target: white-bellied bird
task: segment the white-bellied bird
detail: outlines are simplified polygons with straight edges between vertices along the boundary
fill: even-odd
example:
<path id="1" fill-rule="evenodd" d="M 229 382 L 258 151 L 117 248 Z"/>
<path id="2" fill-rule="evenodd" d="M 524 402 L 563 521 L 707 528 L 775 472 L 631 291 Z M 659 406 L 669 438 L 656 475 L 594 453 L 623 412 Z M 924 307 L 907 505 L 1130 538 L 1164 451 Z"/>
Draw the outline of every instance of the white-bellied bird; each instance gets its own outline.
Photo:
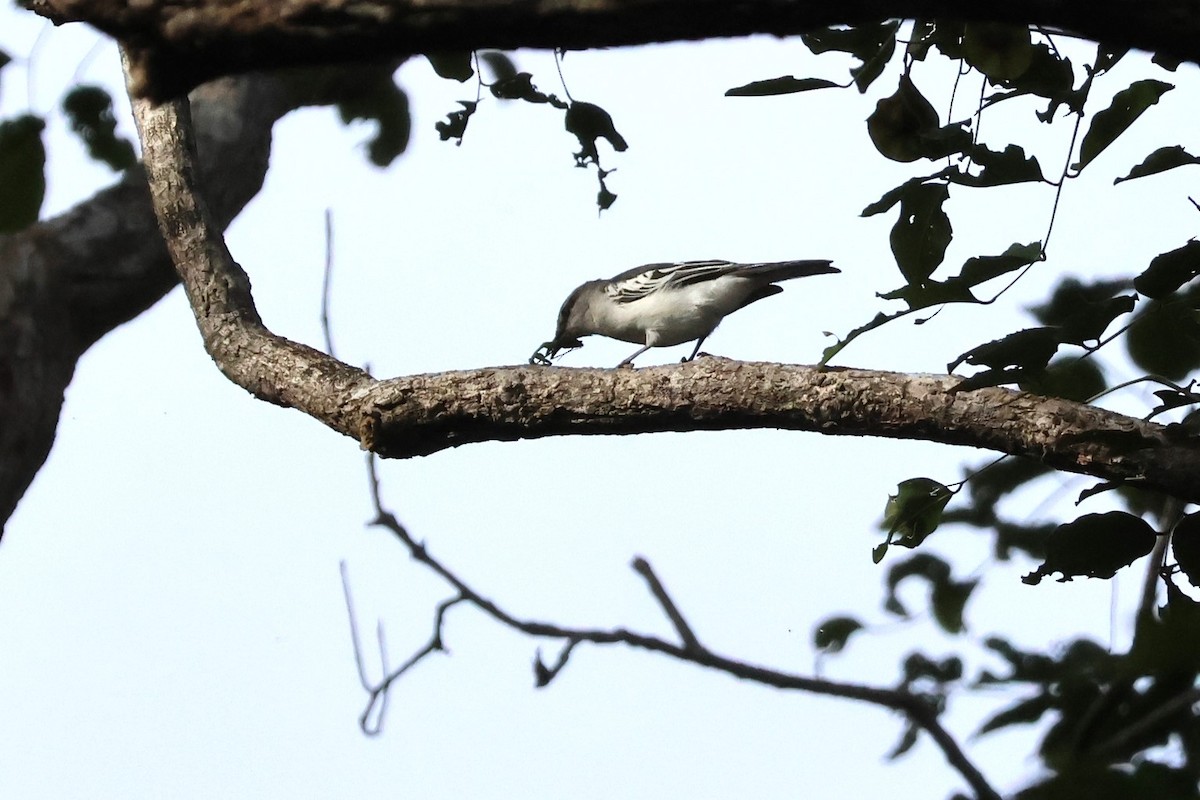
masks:
<path id="1" fill-rule="evenodd" d="M 560 310 L 554 339 L 542 344 L 530 359 L 530 364 L 548 364 L 562 351 L 582 347 L 582 336 L 600 335 L 642 346 L 616 366 L 629 367 L 634 359 L 652 347 L 668 347 L 696 340 L 696 346 L 685 361 L 694 359 L 704 341 L 728 315 L 756 301 L 784 291 L 778 282 L 796 278 L 841 272 L 827 260 L 805 260 L 764 263 L 737 263 L 719 260 L 657 263 L 634 268 L 607 280 L 591 280 L 578 287 L 567 297 Z"/>

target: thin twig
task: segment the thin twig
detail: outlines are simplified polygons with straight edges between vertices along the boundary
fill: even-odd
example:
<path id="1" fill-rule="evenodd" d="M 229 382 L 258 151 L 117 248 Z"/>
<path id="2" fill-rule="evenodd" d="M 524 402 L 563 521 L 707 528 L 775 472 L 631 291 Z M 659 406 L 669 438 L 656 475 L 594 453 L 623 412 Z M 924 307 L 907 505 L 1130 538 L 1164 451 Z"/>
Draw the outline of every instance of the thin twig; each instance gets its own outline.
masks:
<path id="1" fill-rule="evenodd" d="M 333 263 L 333 231 L 332 212 L 327 207 L 324 216 L 325 251 L 320 319 L 325 345 L 325 350 L 328 355 L 335 357 L 332 339 L 330 318 L 331 282 Z"/>
<path id="2" fill-rule="evenodd" d="M 808 677 L 750 664 L 718 654 L 700 644 L 647 564 L 644 573 L 635 560 L 634 566 L 646 579 L 686 644 L 681 645 L 656 637 L 623 629 L 570 628 L 543 621 L 518 618 L 481 594 L 430 553 L 424 544 L 416 541 L 395 516 L 381 506 L 378 476 L 369 455 L 371 492 L 377 514 L 373 523 L 391 531 L 409 551 L 411 557 L 447 581 L 458 592 L 454 598 L 439 605 L 435 617 L 434 632 L 429 642 L 375 688 L 368 710 L 394 681 L 434 651 L 442 649 L 442 632 L 446 611 L 458 603 L 470 604 L 504 625 L 529 636 L 564 640 L 568 643 L 556 666 L 548 668 L 551 678 L 565 665 L 567 657 L 579 643 L 586 642 L 597 645 L 619 644 L 660 654 L 768 686 L 866 702 L 903 713 L 934 740 L 947 759 L 982 800 L 1000 800 L 1000 796 L 991 786 L 937 719 L 937 713 L 920 697 L 904 689 L 881 688 Z"/>
<path id="3" fill-rule="evenodd" d="M 681 638 L 685 651 L 703 651 L 704 648 L 654 572 L 650 564 L 643 558 L 639 556 L 632 561 L 632 568 L 641 575 L 646 582 L 650 590 L 675 628 Z"/>

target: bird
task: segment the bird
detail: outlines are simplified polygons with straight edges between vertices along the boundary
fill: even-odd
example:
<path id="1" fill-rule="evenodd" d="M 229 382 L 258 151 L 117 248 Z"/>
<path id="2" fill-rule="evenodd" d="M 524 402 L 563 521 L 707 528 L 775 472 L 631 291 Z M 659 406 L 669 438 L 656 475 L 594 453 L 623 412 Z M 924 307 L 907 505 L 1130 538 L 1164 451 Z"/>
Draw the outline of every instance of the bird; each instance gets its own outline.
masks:
<path id="1" fill-rule="evenodd" d="M 648 264 L 625 271 L 611 278 L 587 281 L 571 292 L 559 311 L 554 339 L 543 343 L 528 360 L 530 364 L 548 365 L 563 351 L 582 347 L 581 336 L 598 335 L 640 345 L 638 350 L 618 364 L 618 368 L 632 367 L 633 360 L 652 347 L 668 347 L 696 340 L 695 348 L 683 362 L 694 360 L 705 340 L 726 316 L 754 302 L 784 291 L 777 282 L 814 275 L 839 273 L 830 260 L 801 260 L 772 262 L 738 263 L 722 259 Z"/>

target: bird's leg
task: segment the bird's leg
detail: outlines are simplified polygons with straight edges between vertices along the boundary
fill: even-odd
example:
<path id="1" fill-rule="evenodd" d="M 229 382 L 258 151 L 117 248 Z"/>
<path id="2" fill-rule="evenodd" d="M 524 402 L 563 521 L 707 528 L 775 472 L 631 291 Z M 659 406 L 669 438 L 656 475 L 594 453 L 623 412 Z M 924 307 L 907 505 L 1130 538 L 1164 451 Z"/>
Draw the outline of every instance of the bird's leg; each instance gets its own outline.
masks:
<path id="1" fill-rule="evenodd" d="M 617 368 L 632 368 L 632 361 L 640 355 L 650 349 L 651 345 L 647 344 L 625 359 L 617 365 Z"/>
<path id="2" fill-rule="evenodd" d="M 681 363 L 686 363 L 694 360 L 699 352 L 700 348 L 707 337 L 708 336 L 703 336 L 698 339 L 695 347 L 690 356 L 681 360 Z"/>

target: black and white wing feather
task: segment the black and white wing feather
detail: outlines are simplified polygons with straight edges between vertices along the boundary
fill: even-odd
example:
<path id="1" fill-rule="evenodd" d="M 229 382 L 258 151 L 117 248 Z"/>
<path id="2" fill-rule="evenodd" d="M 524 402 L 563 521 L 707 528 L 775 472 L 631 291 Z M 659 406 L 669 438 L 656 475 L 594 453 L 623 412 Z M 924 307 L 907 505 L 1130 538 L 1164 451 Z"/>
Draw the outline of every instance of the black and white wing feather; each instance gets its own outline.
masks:
<path id="1" fill-rule="evenodd" d="M 659 263 L 641 266 L 622 273 L 612 278 L 603 291 L 618 304 L 632 302 L 666 288 L 677 288 L 703 281 L 712 280 L 739 270 L 746 265 L 722 260 L 706 260 L 674 263 Z"/>

